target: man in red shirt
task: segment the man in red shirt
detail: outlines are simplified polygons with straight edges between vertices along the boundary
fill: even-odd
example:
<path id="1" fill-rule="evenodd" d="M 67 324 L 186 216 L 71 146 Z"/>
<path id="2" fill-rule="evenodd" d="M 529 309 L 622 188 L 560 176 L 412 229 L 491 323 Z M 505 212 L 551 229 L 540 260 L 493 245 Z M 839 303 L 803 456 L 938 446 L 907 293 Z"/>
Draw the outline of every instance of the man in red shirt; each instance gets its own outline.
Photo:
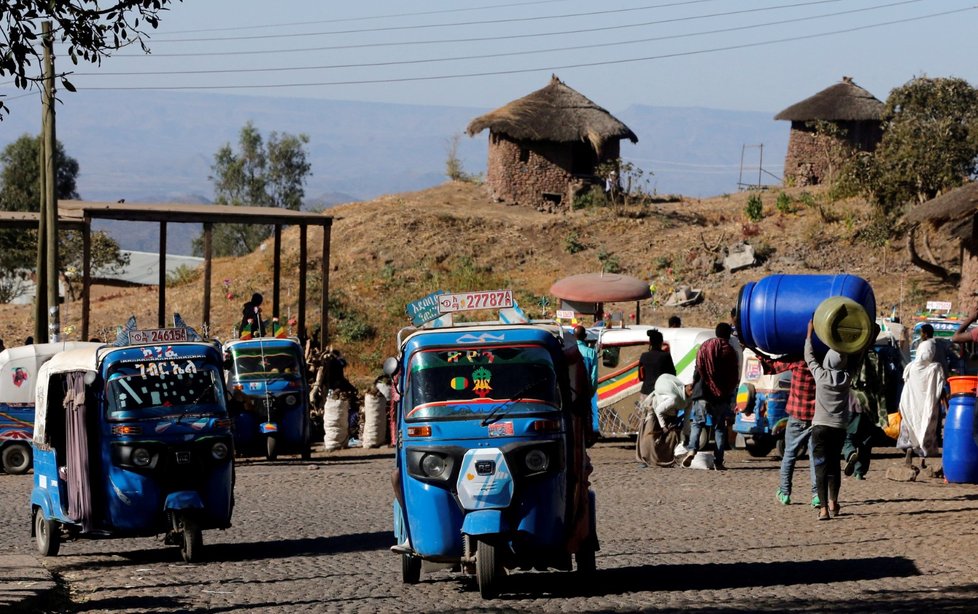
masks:
<path id="1" fill-rule="evenodd" d="M 785 440 L 784 452 L 780 468 L 780 482 L 776 497 L 781 504 L 789 505 L 792 487 L 793 471 L 799 454 L 803 447 L 807 448 L 811 460 L 811 424 L 815 408 L 815 380 L 805 361 L 800 357 L 794 356 L 775 359 L 768 357 L 755 348 L 751 348 L 756 355 L 765 374 L 791 372 L 791 378 L 787 402 L 785 407 L 788 418 L 784 434 Z M 814 463 L 810 461 L 810 474 L 812 489 L 812 505 L 817 508 L 820 504 L 816 491 Z"/>
<path id="2" fill-rule="evenodd" d="M 716 337 L 708 340 L 701 345 L 696 355 L 694 379 L 693 402 L 690 414 L 690 437 L 687 446 L 687 453 L 682 462 L 682 467 L 689 467 L 698 450 L 701 429 L 706 428 L 707 414 L 712 418 L 715 434 L 716 447 L 714 469 L 719 470 L 727 469 L 723 462 L 727 436 L 727 423 L 731 415 L 731 404 L 739 381 L 738 362 L 737 354 L 729 341 L 732 331 L 731 324 L 722 321 L 715 329 Z"/>

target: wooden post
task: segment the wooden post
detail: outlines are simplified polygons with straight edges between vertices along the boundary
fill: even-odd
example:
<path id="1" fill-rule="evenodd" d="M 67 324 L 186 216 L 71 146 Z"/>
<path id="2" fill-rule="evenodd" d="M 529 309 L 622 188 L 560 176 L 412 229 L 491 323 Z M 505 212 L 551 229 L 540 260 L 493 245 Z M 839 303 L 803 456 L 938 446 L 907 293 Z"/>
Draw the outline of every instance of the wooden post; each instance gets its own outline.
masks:
<path id="1" fill-rule="evenodd" d="M 280 316 L 281 256 L 281 225 L 276 224 L 273 231 L 274 237 L 273 276 L 273 305 L 272 317 L 276 318 Z M 273 331 L 268 331 L 273 334 Z"/>
<path id="2" fill-rule="evenodd" d="M 47 332 L 35 342 L 58 341 L 60 334 L 60 325 L 57 204 L 55 187 L 57 170 L 55 157 L 56 147 L 54 101 L 55 103 L 53 40 L 50 21 L 44 21 L 42 25 L 43 60 L 44 72 L 42 102 L 42 129 L 43 175 L 44 183 L 42 187 L 44 198 L 43 216 L 45 220 L 45 287 L 48 314 L 43 319 L 47 324 Z"/>
<path id="3" fill-rule="evenodd" d="M 39 147 L 38 164 L 40 177 L 39 184 L 39 212 L 37 236 L 37 250 L 35 274 L 34 329 L 33 338 L 36 343 L 47 342 L 47 317 L 46 250 L 46 213 L 44 171 L 44 145 L 42 140 Z M 42 112 L 42 133 L 46 117 Z"/>
<path id="4" fill-rule="evenodd" d="M 166 281 L 166 274 L 167 222 L 160 222 L 159 241 L 159 287 L 158 318 L 158 328 L 165 328 Z"/>
<path id="5" fill-rule="evenodd" d="M 205 261 L 204 266 L 204 277 L 203 282 L 204 286 L 203 305 L 201 323 L 203 329 L 208 331 L 209 336 L 214 336 L 210 329 L 211 292 L 212 270 L 212 223 L 203 223 L 203 253 Z"/>
<path id="6" fill-rule="evenodd" d="M 299 274 L 297 326 L 298 336 L 303 339 L 307 339 L 307 333 L 305 329 L 306 317 L 305 319 L 306 302 L 307 280 L 307 227 L 304 223 L 300 228 L 299 261 Z"/>
<path id="7" fill-rule="evenodd" d="M 328 308 L 329 286 L 330 246 L 331 220 L 330 220 L 323 226 L 322 263 L 321 313 L 321 347 L 325 348 L 328 342 L 329 337 L 328 332 Z"/>
<path id="8" fill-rule="evenodd" d="M 89 337 L 90 301 L 91 275 L 91 219 L 85 215 L 84 220 L 84 226 L 82 230 L 83 250 L 82 290 L 81 341 L 88 341 Z"/>

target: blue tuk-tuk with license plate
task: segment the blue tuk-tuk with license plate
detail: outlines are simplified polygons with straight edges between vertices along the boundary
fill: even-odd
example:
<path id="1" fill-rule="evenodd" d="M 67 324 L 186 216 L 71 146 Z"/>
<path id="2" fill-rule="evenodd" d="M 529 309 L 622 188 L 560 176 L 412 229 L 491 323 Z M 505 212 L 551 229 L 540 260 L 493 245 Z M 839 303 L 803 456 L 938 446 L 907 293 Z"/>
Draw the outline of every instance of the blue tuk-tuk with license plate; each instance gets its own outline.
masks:
<path id="1" fill-rule="evenodd" d="M 764 375 L 760 362 L 751 349 L 744 349 L 740 384 L 737 392 L 735 417 L 733 427 L 733 431 L 744 438 L 744 445 L 749 454 L 754 457 L 764 457 L 776 448 L 779 455 L 783 457 L 785 449 L 785 433 L 788 417 L 786 409 L 790 384 L 791 372 Z"/>
<path id="2" fill-rule="evenodd" d="M 572 569 L 572 558 L 581 574 L 593 573 L 598 542 L 595 521 L 595 496 L 588 483 L 591 467 L 585 448 L 590 432 L 590 383 L 574 338 L 558 326 L 539 323 L 505 324 L 497 322 L 426 329 L 403 329 L 398 338 L 399 356 L 385 362 L 385 371 L 393 377 L 397 421 L 394 481 L 394 552 L 401 556 L 403 582 L 417 583 L 422 573 L 447 566 L 476 576 L 481 596 L 491 599 L 502 591 L 507 569 Z"/>
<path id="3" fill-rule="evenodd" d="M 228 389 L 232 397 L 231 408 L 235 448 L 238 453 L 259 453 L 274 461 L 280 453 L 298 453 L 302 459 L 309 459 L 311 454 L 311 431 L 305 361 L 301 345 L 296 339 L 271 337 L 233 340 L 223 344 Z"/>
<path id="4" fill-rule="evenodd" d="M 202 529 L 225 529 L 231 525 L 234 473 L 231 423 L 226 408 L 220 346 L 211 343 L 174 341 L 167 344 L 76 349 L 59 354 L 43 365 L 38 376 L 35 432 L 33 437 L 34 485 L 31 496 L 32 535 L 42 556 L 56 556 L 63 540 L 164 535 L 164 543 L 179 545 L 184 561 L 197 562 L 202 556 Z"/>

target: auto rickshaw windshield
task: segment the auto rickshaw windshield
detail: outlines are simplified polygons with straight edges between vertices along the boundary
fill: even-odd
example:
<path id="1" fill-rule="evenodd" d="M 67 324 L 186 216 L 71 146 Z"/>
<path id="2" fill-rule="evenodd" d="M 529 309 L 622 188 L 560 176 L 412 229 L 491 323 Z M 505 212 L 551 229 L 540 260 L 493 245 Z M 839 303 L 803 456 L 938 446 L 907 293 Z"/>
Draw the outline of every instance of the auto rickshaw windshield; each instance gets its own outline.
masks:
<path id="1" fill-rule="evenodd" d="M 408 386 L 411 410 L 406 415 L 407 420 L 453 419 L 485 416 L 501 403 L 511 403 L 507 414 L 548 412 L 559 410 L 559 403 L 554 366 L 547 350 L 538 346 L 495 346 L 479 348 L 424 350 L 411 358 Z"/>
<path id="2" fill-rule="evenodd" d="M 282 348 L 266 349 L 249 348 L 245 350 L 231 350 L 234 361 L 235 376 L 242 380 L 280 378 L 301 378 L 301 370 L 299 358 L 296 354 Z"/>
<path id="3" fill-rule="evenodd" d="M 221 384 L 222 378 L 221 373 L 213 367 L 194 360 L 182 359 L 123 363 L 113 366 L 109 372 L 106 390 L 108 420 L 126 420 L 156 418 L 175 415 L 225 413 Z"/>

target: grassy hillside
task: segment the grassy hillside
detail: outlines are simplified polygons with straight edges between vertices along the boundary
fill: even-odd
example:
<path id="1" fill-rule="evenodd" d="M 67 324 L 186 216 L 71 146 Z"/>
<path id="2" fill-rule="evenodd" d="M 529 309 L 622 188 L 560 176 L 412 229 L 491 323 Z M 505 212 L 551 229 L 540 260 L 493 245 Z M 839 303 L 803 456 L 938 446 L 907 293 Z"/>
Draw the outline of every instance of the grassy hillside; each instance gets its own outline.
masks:
<path id="1" fill-rule="evenodd" d="M 558 215 L 489 202 L 482 186 L 468 183 L 449 183 L 420 192 L 388 195 L 372 201 L 334 207 L 331 256 L 331 341 L 348 356 L 353 376 L 363 382 L 377 375 L 384 357 L 394 353 L 396 331 L 409 323 L 404 304 L 439 289 L 449 291 L 513 288 L 522 307 L 534 317 L 552 315 L 556 301 L 547 291 L 558 278 L 578 273 L 614 270 L 652 281 L 658 290 L 656 297 L 642 303 L 642 323 L 662 323 L 676 312 L 687 326 L 711 326 L 727 315 L 743 283 L 774 273 L 852 273 L 866 278 L 874 286 L 881 314 L 896 306 L 906 318 L 930 299 L 953 300 L 957 288 L 944 287 L 909 264 L 902 240 L 878 246 L 870 208 L 860 201 L 829 202 L 823 193 L 791 189 L 776 207 L 779 190 L 762 194 L 763 219 L 752 224 L 744 214 L 748 195 L 742 193 L 701 200 L 685 200 L 623 210 L 585 209 Z M 248 257 L 216 260 L 213 278 L 212 333 L 226 338 L 239 317 L 241 305 L 256 290 L 271 298 L 272 241 Z M 106 339 L 131 314 L 136 314 L 144 328 L 156 326 L 156 287 L 103 290 L 92 298 L 92 333 Z M 199 322 L 201 289 L 198 277 L 168 290 L 168 310 L 180 312 L 191 325 Z M 31 307 L 4 305 L 0 307 L 0 334 L 10 346 L 33 332 Z M 724 248 L 744 239 L 765 259 L 761 265 L 732 274 L 716 267 Z M 672 289 L 681 284 L 703 289 L 704 301 L 696 306 L 678 309 L 662 306 Z M 288 275 L 298 269 L 298 230 L 284 231 L 283 271 Z M 283 320 L 295 313 L 296 279 L 285 278 L 282 292 Z M 62 316 L 63 324 L 79 325 L 80 303 L 68 303 Z M 319 268 L 321 236 L 310 230 L 310 263 Z M 318 323 L 319 305 L 310 301 L 307 320 Z M 318 272 L 312 277 L 310 297 L 319 296 Z M 630 314 L 635 304 L 615 306 Z"/>

